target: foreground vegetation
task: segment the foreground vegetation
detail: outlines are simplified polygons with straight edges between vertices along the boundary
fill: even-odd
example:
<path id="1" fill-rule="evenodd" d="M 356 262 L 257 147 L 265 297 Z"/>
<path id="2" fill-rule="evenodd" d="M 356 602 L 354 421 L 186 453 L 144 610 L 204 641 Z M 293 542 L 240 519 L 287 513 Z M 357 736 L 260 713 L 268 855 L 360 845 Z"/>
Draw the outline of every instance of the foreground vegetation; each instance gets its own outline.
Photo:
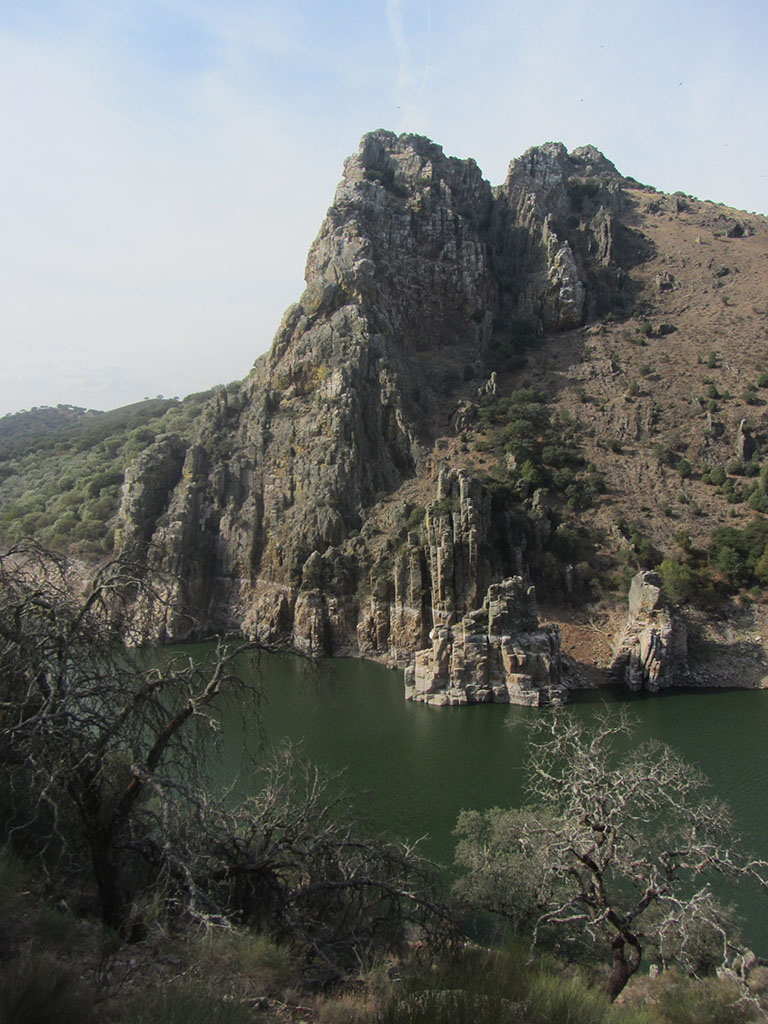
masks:
<path id="1" fill-rule="evenodd" d="M 463 814 L 457 862 L 470 870 L 452 894 L 414 849 L 367 832 L 349 815 L 337 784 L 286 750 L 253 767 L 253 794 L 240 805 L 213 790 L 205 772 L 217 728 L 217 702 L 225 693 L 258 703 L 259 691 L 243 687 L 239 667 L 260 649 L 219 647 L 204 664 L 157 656 L 116 644 L 118 635 L 142 639 L 139 614 L 146 587 L 125 560 L 107 564 L 91 579 L 77 579 L 69 562 L 32 544 L 0 556 L 0 764 L 5 782 L 0 799 L 3 856 L 0 865 L 0 1024 L 30 1021 L 223 1022 L 291 1020 L 399 1022 L 631 1022 L 746 1021 L 761 1019 L 762 968 L 740 943 L 731 916 L 712 900 L 706 877 L 714 870 L 761 877 L 765 865 L 740 854 L 724 808 L 706 799 L 697 775 L 664 748 L 632 753 L 614 745 L 627 723 L 587 734 L 563 717 L 547 719 L 529 767 L 529 809 Z M 490 934 L 487 918 L 478 933 L 476 916 L 489 911 L 515 925 L 496 950 L 475 946 L 466 935 Z M 656 981 L 640 975 L 649 956 L 661 973 Z"/>
<path id="2" fill-rule="evenodd" d="M 545 956 L 531 957 L 527 945 L 515 942 L 494 950 L 465 945 L 439 957 L 415 946 L 362 965 L 332 988 L 323 988 L 309 977 L 294 949 L 259 932 L 236 927 L 200 930 L 156 918 L 143 941 L 128 946 L 88 917 L 79 901 L 86 893 L 68 889 L 69 901 L 44 895 L 41 880 L 6 851 L 0 859 L 0 1023 L 7 1024 L 273 1024 L 290 1021 L 324 1024 L 675 1024 L 744 1024 L 765 1019 L 760 1000 L 768 991 L 768 971 L 757 967 L 746 992 L 729 979 L 693 979 L 672 968 L 655 978 L 647 975 L 633 979 L 620 1002 L 610 1004 L 593 969 Z"/>

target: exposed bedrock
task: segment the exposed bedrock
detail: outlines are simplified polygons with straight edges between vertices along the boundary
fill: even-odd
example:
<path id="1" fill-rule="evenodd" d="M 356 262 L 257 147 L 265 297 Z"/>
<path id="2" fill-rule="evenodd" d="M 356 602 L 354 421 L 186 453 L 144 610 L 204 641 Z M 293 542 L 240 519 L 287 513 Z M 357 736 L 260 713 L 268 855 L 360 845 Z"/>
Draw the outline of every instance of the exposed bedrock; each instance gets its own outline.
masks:
<path id="1" fill-rule="evenodd" d="M 572 328 L 608 306 L 634 256 L 617 218 L 623 203 L 620 174 L 591 146 L 569 153 L 559 144 L 546 144 L 513 161 L 505 183 L 493 190 L 473 161 L 451 158 L 426 138 L 379 131 L 367 135 L 344 166 L 343 177 L 307 259 L 305 292 L 284 314 L 268 356 L 261 357 L 245 381 L 220 389 L 205 409 L 192 444 L 161 437 L 127 472 L 117 534 L 121 544 L 142 554 L 167 583 L 154 619 L 159 639 L 175 640 L 223 630 L 286 640 L 307 651 L 369 655 L 401 664 L 426 644 L 433 628 L 452 628 L 482 605 L 490 585 L 522 572 L 521 542 L 503 522 L 491 528 L 491 500 L 485 488 L 468 474 L 438 470 L 433 453 L 435 439 L 446 432 L 445 367 L 488 376 L 494 350 L 512 341 L 524 320 L 527 333 Z M 402 529 L 411 508 L 402 495 L 409 484 L 418 492 L 435 486 L 437 494 L 421 521 Z"/>
<path id="2" fill-rule="evenodd" d="M 684 622 L 668 608 L 662 597 L 660 577 L 654 572 L 644 571 L 633 577 L 629 593 L 629 614 L 626 624 L 614 637 L 609 672 L 614 679 L 625 683 L 631 690 L 657 692 L 682 681 L 687 669 L 687 631 Z"/>
<path id="3" fill-rule="evenodd" d="M 415 653 L 413 664 L 406 669 L 406 697 L 434 705 L 452 705 L 488 702 L 511 703 L 534 706 L 567 700 L 567 691 L 560 681 L 560 634 L 556 624 L 539 628 L 534 591 L 519 575 L 490 586 L 480 608 L 467 614 L 455 625 L 436 625 L 430 633 L 431 646 Z"/>

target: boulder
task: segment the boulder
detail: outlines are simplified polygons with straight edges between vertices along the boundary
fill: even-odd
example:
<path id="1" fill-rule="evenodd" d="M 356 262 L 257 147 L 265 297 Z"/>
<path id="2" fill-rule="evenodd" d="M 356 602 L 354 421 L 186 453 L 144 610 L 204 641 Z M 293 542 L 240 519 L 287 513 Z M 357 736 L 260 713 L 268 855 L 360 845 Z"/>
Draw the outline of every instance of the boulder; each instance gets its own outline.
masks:
<path id="1" fill-rule="evenodd" d="M 681 618 L 670 610 L 663 598 L 660 577 L 654 572 L 642 571 L 633 578 L 628 596 L 629 612 L 626 624 L 613 638 L 609 673 L 614 680 L 625 683 L 631 690 L 655 692 L 682 682 L 687 670 L 687 630 Z"/>

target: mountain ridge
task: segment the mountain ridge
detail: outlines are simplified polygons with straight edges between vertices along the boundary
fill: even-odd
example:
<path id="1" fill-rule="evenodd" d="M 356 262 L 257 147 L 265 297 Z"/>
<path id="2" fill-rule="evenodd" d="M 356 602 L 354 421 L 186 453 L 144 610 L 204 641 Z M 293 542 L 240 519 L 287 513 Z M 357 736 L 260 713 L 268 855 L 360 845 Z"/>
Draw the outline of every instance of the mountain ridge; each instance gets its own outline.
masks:
<path id="1" fill-rule="evenodd" d="M 370 132 L 347 162 L 336 195 L 307 258 L 306 290 L 283 316 L 271 349 L 243 382 L 221 389 L 201 411 L 192 439 L 165 433 L 149 444 L 126 470 L 116 530 L 116 549 L 137 552 L 170 580 L 166 610 L 157 608 L 157 636 L 172 640 L 224 629 L 286 639 L 311 653 L 351 653 L 403 664 L 429 641 L 430 632 L 478 609 L 489 586 L 518 573 L 535 582 L 543 603 L 561 608 L 599 601 L 634 570 L 670 560 L 697 571 L 694 555 L 719 526 L 744 526 L 762 511 L 761 458 L 768 427 L 759 381 L 766 370 L 765 260 L 768 236 L 765 219 L 680 194 L 667 196 L 622 175 L 596 148 L 547 143 L 512 161 L 505 182 L 492 188 L 473 161 L 452 158 L 428 138 Z"/>

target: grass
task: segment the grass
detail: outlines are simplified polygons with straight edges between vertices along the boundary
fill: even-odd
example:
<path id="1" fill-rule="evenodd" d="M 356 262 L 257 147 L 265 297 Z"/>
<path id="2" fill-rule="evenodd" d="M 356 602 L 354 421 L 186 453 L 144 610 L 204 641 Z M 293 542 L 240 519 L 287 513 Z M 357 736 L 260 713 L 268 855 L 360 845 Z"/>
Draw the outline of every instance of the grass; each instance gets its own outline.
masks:
<path id="1" fill-rule="evenodd" d="M 225 997 L 219 992 L 215 992 L 200 984 L 179 982 L 162 989 L 137 998 L 127 1016 L 123 1017 L 123 1024 L 253 1024 L 255 1018 L 252 1007 L 248 1002 Z"/>
<path id="2" fill-rule="evenodd" d="M 518 946 L 509 952 L 466 950 L 451 963 L 426 974 L 416 974 L 406 985 L 406 990 L 379 1017 L 379 1024 L 518 1024 L 615 1024 L 653 1024 L 654 1018 L 641 1008 L 611 1006 L 607 996 L 584 975 L 547 960 L 530 961 L 527 946 Z"/>
<path id="3" fill-rule="evenodd" d="M 6 961 L 0 961 L 0 1024 L 210 1024 L 273 1024 L 278 1020 L 313 1020 L 320 1024 L 747 1024 L 762 1019 L 755 1005 L 731 983 L 714 978 L 696 981 L 669 970 L 657 978 L 635 975 L 617 1004 L 611 1005 L 603 990 L 601 969 L 562 963 L 544 955 L 532 960 L 528 944 L 508 937 L 502 950 L 468 947 L 435 959 L 424 952 L 379 962 L 330 992 L 314 995 L 307 985 L 295 954 L 266 935 L 235 928 L 195 935 L 172 927 L 155 929 L 154 936 L 138 946 L 107 946 L 100 925 L 38 901 L 32 891 L 35 880 L 14 856 L 0 850 L 0 925 L 13 922 L 16 933 Z M 768 997 L 768 970 L 759 969 L 750 981 L 755 999 Z"/>
<path id="4" fill-rule="evenodd" d="M 0 1024 L 89 1024 L 93 1019 L 93 995 L 81 984 L 78 974 L 74 968 L 59 963 L 51 956 L 34 956 L 16 960 L 4 969 L 0 978 Z"/>

